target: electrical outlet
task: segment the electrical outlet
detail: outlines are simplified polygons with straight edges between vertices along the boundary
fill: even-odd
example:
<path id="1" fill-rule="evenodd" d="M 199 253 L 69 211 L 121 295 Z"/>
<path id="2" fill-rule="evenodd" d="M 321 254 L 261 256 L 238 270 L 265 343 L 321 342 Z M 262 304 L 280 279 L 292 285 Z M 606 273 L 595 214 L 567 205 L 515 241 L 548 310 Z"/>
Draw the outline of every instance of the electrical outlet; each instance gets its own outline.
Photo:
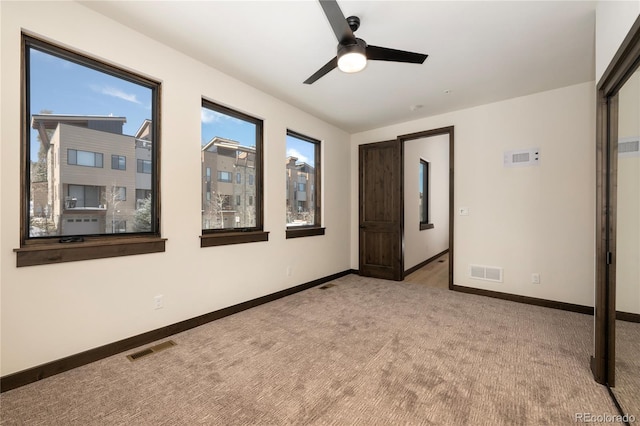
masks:
<path id="1" fill-rule="evenodd" d="M 469 214 L 469 208 L 467 207 L 463 207 L 459 208 L 459 215 L 464 216 L 468 216 Z"/>
<path id="2" fill-rule="evenodd" d="M 532 273 L 531 278 L 532 285 L 533 284 L 540 284 L 540 274 L 538 273 Z"/>
<path id="3" fill-rule="evenodd" d="M 292 268 L 291 266 L 287 266 L 286 269 L 286 274 L 287 276 L 291 276 L 292 274 Z"/>
<path id="4" fill-rule="evenodd" d="M 156 295 L 154 298 L 154 309 L 162 309 L 163 307 L 163 295 Z"/>

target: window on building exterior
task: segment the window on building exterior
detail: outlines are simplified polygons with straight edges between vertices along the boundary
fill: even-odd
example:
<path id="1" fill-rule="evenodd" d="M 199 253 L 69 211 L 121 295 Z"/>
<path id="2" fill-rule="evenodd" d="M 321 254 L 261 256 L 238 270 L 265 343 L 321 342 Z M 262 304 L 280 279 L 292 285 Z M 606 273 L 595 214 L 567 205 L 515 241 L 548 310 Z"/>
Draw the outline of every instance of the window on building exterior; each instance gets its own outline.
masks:
<path id="1" fill-rule="evenodd" d="M 219 171 L 218 174 L 218 181 L 221 182 L 226 182 L 231 183 L 232 181 L 232 176 L 231 172 L 221 171 Z"/>
<path id="2" fill-rule="evenodd" d="M 18 266 L 105 257 L 111 256 L 94 244 L 91 255 L 79 254 L 82 248 L 66 250 L 54 260 L 45 250 L 58 250 L 61 243 L 82 242 L 86 236 L 97 242 L 113 234 L 127 233 L 150 237 L 142 245 L 130 250 L 126 247 L 127 241 L 120 238 L 116 244 L 122 244 L 120 255 L 141 252 L 164 251 L 164 242 L 159 239 L 159 230 L 157 186 L 158 83 L 107 64 L 23 34 L 23 64 L 24 146 L 22 216 L 24 230 L 18 255 Z M 137 159 L 138 170 L 127 170 L 126 157 Z M 40 255 L 28 254 L 27 248 L 36 240 Z M 110 157 L 111 167 L 103 165 Z M 140 178 L 136 173 L 144 173 L 147 178 Z M 137 197 L 127 197 L 128 190 Z"/>
<path id="3" fill-rule="evenodd" d="M 152 173 L 152 163 L 150 160 L 146 160 L 138 159 L 137 162 L 137 173 L 150 174 Z"/>
<path id="4" fill-rule="evenodd" d="M 117 155 L 112 155 L 112 163 L 111 168 L 115 170 L 126 170 L 126 158 L 125 156 Z"/>
<path id="5" fill-rule="evenodd" d="M 285 160 L 286 178 L 286 212 L 287 238 L 302 236 L 322 234 L 325 229 L 321 228 L 319 199 L 320 177 L 320 141 L 289 130 L 286 136 L 286 156 Z M 308 228 L 315 228 L 323 231 L 321 232 L 309 232 Z M 301 230 L 305 232 L 297 232 Z"/>
<path id="6" fill-rule="evenodd" d="M 426 229 L 434 227 L 430 223 L 429 211 L 430 187 L 430 163 L 420 158 L 419 171 L 419 207 L 420 229 Z"/>
<path id="7" fill-rule="evenodd" d="M 262 215 L 262 120 L 247 115 L 203 99 L 201 113 L 201 152 L 202 174 L 202 219 L 203 235 L 201 239 L 201 246 L 228 244 L 242 242 L 263 241 L 267 239 L 267 234 L 263 232 Z M 215 176 L 213 182 L 211 178 L 212 169 Z"/>
<path id="8" fill-rule="evenodd" d="M 74 149 L 67 149 L 67 163 L 70 165 L 74 165 L 90 167 L 103 168 L 103 153 L 98 153 Z"/>

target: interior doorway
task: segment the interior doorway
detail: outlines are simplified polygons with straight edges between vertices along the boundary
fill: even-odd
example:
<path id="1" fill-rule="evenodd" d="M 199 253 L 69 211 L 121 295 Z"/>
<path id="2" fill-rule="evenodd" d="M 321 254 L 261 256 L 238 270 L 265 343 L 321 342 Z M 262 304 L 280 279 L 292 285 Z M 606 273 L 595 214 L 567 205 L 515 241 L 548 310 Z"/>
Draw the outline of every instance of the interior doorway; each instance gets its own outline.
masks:
<path id="1" fill-rule="evenodd" d="M 404 175 L 403 179 L 404 197 L 404 277 L 414 282 L 432 286 L 448 288 L 449 234 L 450 209 L 449 202 L 449 188 L 450 144 L 448 132 L 438 133 L 422 137 L 403 138 L 403 153 Z"/>
<path id="2" fill-rule="evenodd" d="M 454 198 L 454 127 L 450 126 L 401 136 L 394 140 L 369 144 L 359 145 L 359 275 L 402 281 L 405 276 L 405 231 L 406 227 L 404 215 L 405 203 L 404 175 L 405 171 L 404 160 L 405 142 L 445 135 L 448 141 L 448 224 L 442 225 L 448 235 L 448 288 L 453 289 L 454 238 L 453 206 Z M 429 229 L 429 225 L 437 225 L 428 221 L 429 211 L 427 207 L 426 220 L 420 220 L 419 228 Z"/>

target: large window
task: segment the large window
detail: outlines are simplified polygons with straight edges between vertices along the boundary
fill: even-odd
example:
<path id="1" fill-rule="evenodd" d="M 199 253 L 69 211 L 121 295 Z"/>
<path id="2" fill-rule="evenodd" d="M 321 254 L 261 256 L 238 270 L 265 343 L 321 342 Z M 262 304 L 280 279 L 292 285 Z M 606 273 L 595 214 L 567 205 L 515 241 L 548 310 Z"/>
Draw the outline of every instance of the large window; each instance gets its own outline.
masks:
<path id="1" fill-rule="evenodd" d="M 207 246 L 267 240 L 267 234 L 263 232 L 262 209 L 262 121 L 258 119 L 203 99 L 201 113 L 202 228 L 201 246 Z"/>
<path id="2" fill-rule="evenodd" d="M 18 257 L 18 266 L 85 259 L 164 250 L 164 242 L 157 246 L 159 223 L 157 196 L 158 100 L 159 84 L 126 71 L 28 36 L 23 36 L 23 103 L 25 107 L 23 128 L 22 207 L 23 232 Z M 126 157 L 135 158 L 144 150 L 143 172 L 151 175 L 149 179 L 136 179 L 136 170 L 127 170 Z M 67 245 L 60 256 L 47 254 L 45 250 L 59 250 L 62 243 L 82 243 L 86 238 L 92 242 L 91 250 L 70 250 Z M 119 234 L 118 244 L 127 244 L 121 233 L 136 234 L 138 246 L 133 250 L 123 247 L 114 251 L 113 234 Z M 127 187 L 147 195 L 148 202 L 136 204 L 136 199 L 126 196 Z M 97 243 L 106 239 L 110 240 L 109 249 Z M 154 248 L 147 250 L 143 241 L 152 241 Z M 34 255 L 35 249 L 27 250 L 33 244 L 43 256 Z M 111 167 L 103 165 L 110 157 Z M 146 150 L 137 149 L 144 144 Z"/>
<path id="3" fill-rule="evenodd" d="M 289 130 L 286 137 L 286 156 L 285 160 L 286 176 L 286 212 L 287 238 L 324 234 L 324 230 L 321 226 L 320 215 L 320 141 Z"/>

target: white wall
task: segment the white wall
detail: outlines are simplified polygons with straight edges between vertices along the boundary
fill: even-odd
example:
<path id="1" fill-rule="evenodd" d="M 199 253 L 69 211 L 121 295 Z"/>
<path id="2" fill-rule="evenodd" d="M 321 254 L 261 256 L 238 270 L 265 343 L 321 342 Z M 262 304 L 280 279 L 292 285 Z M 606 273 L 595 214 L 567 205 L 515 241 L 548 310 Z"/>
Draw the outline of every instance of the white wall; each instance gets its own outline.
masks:
<path id="1" fill-rule="evenodd" d="M 399 135 L 455 125 L 454 169 L 454 211 L 461 207 L 469 207 L 470 216 L 454 216 L 454 284 L 583 305 L 593 306 L 595 227 L 595 95 L 593 81 L 568 87 L 377 129 L 352 135 L 351 142 L 351 184 L 353 194 L 357 194 L 358 144 L 392 139 Z M 539 146 L 541 153 L 540 166 L 524 168 L 503 168 L 503 151 Z M 471 279 L 468 275 L 469 263 L 504 267 L 504 283 L 492 283 Z M 351 268 L 358 268 L 357 211 L 357 196 L 352 198 L 351 237 Z M 541 284 L 531 284 L 531 275 L 534 271 L 541 274 Z"/>
<path id="2" fill-rule="evenodd" d="M 636 0 L 618 1 L 605 0 L 607 1 L 598 1 L 596 9 L 596 38 L 595 43 L 596 65 L 596 82 L 598 82 L 607 68 L 633 24 L 640 14 L 640 1 Z"/>
<path id="3" fill-rule="evenodd" d="M 1 374 L 5 375 L 303 283 L 349 269 L 350 247 L 344 236 L 349 234 L 350 191 L 343 183 L 349 179 L 349 135 L 307 114 L 73 2 L 0 2 L 1 25 L 0 178 L 0 202 L 2 207 L 0 220 L 1 304 Z M 17 268 L 14 248 L 19 246 L 20 162 L 20 28 L 76 50 L 149 76 L 162 82 L 162 159 L 162 236 L 168 238 L 165 253 Z M 271 231 L 267 242 L 200 249 L 200 108 L 203 96 L 265 120 L 265 231 Z M 327 235 L 285 240 L 285 133 L 288 126 L 323 141 L 323 217 Z M 164 294 L 164 309 L 153 310 L 153 296 Z M 286 276 L 287 265 L 292 267 L 292 276 Z"/>
<path id="4" fill-rule="evenodd" d="M 407 270 L 449 248 L 449 135 L 439 135 L 430 137 L 410 140 L 404 142 L 404 242 L 405 250 L 404 269 Z M 429 220 L 435 228 L 420 230 L 419 193 L 419 165 L 420 159 L 428 161 L 430 169 L 429 185 L 430 199 L 430 213 Z"/>

